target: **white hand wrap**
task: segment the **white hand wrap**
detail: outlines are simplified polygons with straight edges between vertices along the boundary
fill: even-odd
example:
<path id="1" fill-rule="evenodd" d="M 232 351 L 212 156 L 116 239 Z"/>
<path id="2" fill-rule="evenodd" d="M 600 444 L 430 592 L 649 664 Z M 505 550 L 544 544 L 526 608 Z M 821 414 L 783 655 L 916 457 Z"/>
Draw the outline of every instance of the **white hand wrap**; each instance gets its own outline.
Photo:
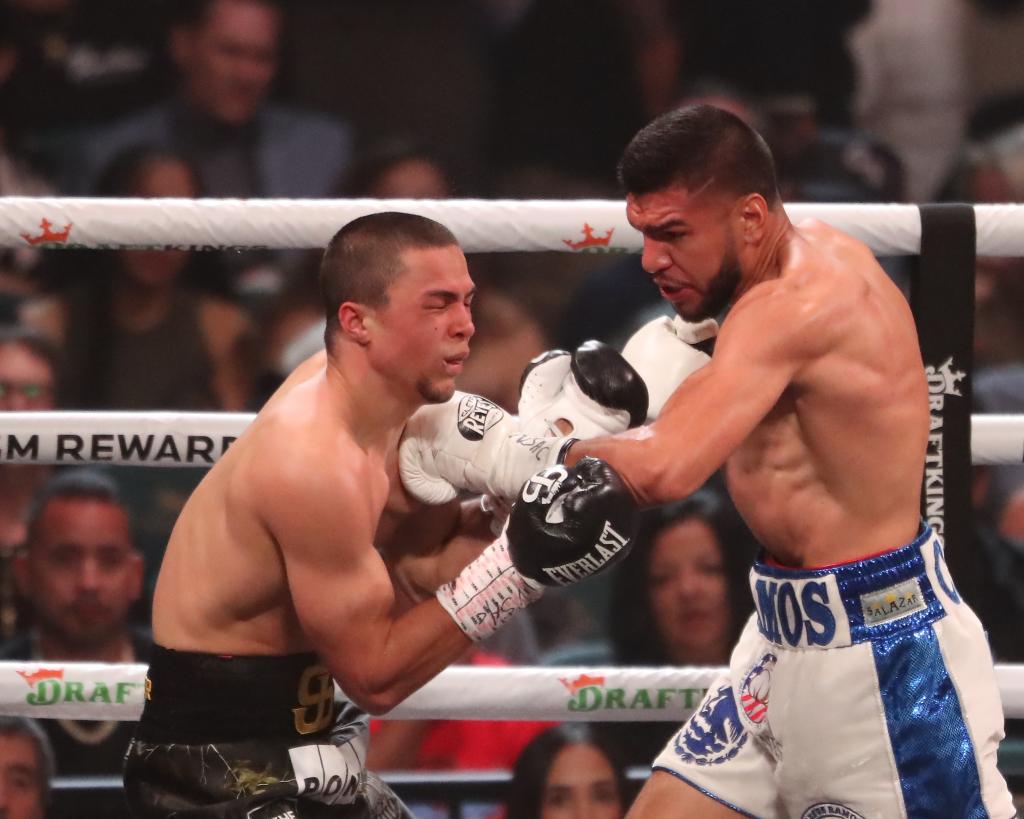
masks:
<path id="1" fill-rule="evenodd" d="M 514 499 L 523 483 L 537 471 L 557 462 L 564 447 L 571 439 L 528 436 L 520 432 L 517 420 L 486 399 L 474 395 L 457 392 L 447 403 L 421 407 L 407 423 L 399 449 L 399 465 L 402 482 L 408 491 L 423 502 L 434 504 L 444 503 L 456 497 L 459 490 L 490 494 L 503 499 Z"/>
<path id="2" fill-rule="evenodd" d="M 539 599 L 543 591 L 543 586 L 521 575 L 512 563 L 505 533 L 492 543 L 453 580 L 437 589 L 436 595 L 441 605 L 455 621 L 462 631 L 474 641 L 484 640 L 498 630 L 518 611 Z"/>
<path id="3" fill-rule="evenodd" d="M 718 324 L 713 318 L 697 323 L 690 323 L 677 316 L 671 318 L 664 316 L 650 321 L 634 333 L 627 342 L 622 352 L 623 357 L 634 367 L 646 383 L 649 397 L 648 420 L 656 419 L 669 397 L 687 377 L 710 361 L 710 356 L 692 345 L 717 336 Z"/>

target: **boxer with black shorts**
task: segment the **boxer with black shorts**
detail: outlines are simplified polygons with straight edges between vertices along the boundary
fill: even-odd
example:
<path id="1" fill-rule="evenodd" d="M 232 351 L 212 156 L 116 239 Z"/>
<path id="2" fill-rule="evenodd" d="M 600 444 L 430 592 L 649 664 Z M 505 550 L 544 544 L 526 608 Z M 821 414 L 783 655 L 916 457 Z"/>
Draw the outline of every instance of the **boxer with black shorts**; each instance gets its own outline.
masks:
<path id="1" fill-rule="evenodd" d="M 634 499 L 612 470 L 596 459 L 529 475 L 501 536 L 485 547 L 490 521 L 453 497 L 428 507 L 407 496 L 397 476 L 397 444 L 411 416 L 438 404 L 455 406 L 468 438 L 492 427 L 506 428 L 516 422 L 483 398 L 453 392 L 474 329 L 470 309 L 474 289 L 463 255 L 450 231 L 433 221 L 410 214 L 378 213 L 355 220 L 337 232 L 324 255 L 320 276 L 327 317 L 326 351 L 301 364 L 198 486 L 179 515 L 165 554 L 154 597 L 153 626 L 157 649 L 147 677 L 144 712 L 125 761 L 125 790 L 131 813 L 138 817 L 216 817 L 220 819 L 407 816 L 407 810 L 379 779 L 364 769 L 367 713 L 385 713 L 540 595 L 554 568 L 587 565 L 573 580 L 616 562 L 630 547 L 638 515 Z M 344 693 L 336 703 L 335 679 Z"/>

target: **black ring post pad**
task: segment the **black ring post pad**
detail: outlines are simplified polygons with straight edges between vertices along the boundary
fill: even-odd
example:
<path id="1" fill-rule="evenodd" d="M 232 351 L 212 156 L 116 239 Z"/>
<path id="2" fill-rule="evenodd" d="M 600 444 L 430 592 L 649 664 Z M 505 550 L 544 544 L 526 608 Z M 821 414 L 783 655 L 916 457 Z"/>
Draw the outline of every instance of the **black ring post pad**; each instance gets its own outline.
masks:
<path id="1" fill-rule="evenodd" d="M 973 519 L 971 499 L 971 416 L 975 290 L 976 232 L 975 214 L 972 206 L 960 204 L 929 204 L 919 206 L 922 227 L 920 257 L 911 281 L 911 304 L 917 326 L 928 381 L 931 424 L 922 497 L 922 513 L 947 543 L 954 542 L 957 548 L 966 548 L 973 538 Z"/>

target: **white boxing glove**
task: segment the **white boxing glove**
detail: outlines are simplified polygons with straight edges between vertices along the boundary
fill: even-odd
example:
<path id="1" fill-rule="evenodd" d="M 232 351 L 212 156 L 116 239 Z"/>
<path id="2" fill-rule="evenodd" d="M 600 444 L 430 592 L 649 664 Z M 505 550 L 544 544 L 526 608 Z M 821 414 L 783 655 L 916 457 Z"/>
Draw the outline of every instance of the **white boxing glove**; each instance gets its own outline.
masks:
<path id="1" fill-rule="evenodd" d="M 696 323 L 687 322 L 678 316 L 663 316 L 650 321 L 635 332 L 627 342 L 622 351 L 623 358 L 638 372 L 646 384 L 649 397 L 648 420 L 657 418 L 667 400 L 681 383 L 694 372 L 702 367 L 710 360 L 710 356 L 693 345 L 715 337 L 718 331 L 718 324 L 713 318 Z"/>
<path id="2" fill-rule="evenodd" d="M 520 429 L 529 434 L 555 437 L 563 434 L 556 424 L 560 419 L 571 423 L 573 436 L 582 439 L 617 433 L 643 423 L 647 417 L 648 394 L 642 378 L 616 349 L 599 341 L 586 341 L 571 354 L 562 350 L 548 351 L 532 360 L 524 371 L 520 387 L 519 411 Z"/>
<path id="3" fill-rule="evenodd" d="M 421 407 L 408 421 L 399 446 L 399 468 L 403 486 L 414 496 L 425 503 L 436 504 L 448 502 L 458 495 L 459 490 L 491 495 L 504 500 L 514 499 L 523 483 L 539 470 L 559 462 L 574 438 L 533 436 L 521 432 L 517 420 L 483 397 L 457 391 L 448 402 Z"/>

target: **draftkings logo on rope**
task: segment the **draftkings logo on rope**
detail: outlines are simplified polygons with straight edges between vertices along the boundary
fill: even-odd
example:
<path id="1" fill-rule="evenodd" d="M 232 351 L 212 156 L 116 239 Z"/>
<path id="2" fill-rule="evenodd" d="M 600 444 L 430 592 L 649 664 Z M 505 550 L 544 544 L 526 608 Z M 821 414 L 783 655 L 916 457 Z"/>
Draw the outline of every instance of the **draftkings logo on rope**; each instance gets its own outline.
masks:
<path id="1" fill-rule="evenodd" d="M 958 384 L 967 374 L 955 368 L 953 358 L 949 357 L 938 367 L 931 365 L 925 366 L 929 393 L 930 428 L 925 461 L 925 513 L 929 523 L 938 534 L 944 534 L 944 459 L 943 450 L 945 405 L 947 397 L 963 397 Z"/>
<path id="2" fill-rule="evenodd" d="M 143 683 L 139 682 L 83 681 L 65 680 L 65 668 L 40 668 L 32 672 L 16 671 L 30 689 L 24 700 L 31 706 L 47 706 L 59 703 L 87 703 L 124 704 Z"/>
<path id="3" fill-rule="evenodd" d="M 609 252 L 612 250 L 609 246 L 614 231 L 614 227 L 604 232 L 603 236 L 596 236 L 593 228 L 588 223 L 584 223 L 582 230 L 583 238 L 578 240 L 562 239 L 563 243 L 570 249 L 577 252 Z"/>
<path id="4" fill-rule="evenodd" d="M 691 712 L 700 702 L 706 692 L 707 688 L 624 688 L 607 686 L 605 676 L 592 676 L 584 673 L 574 679 L 558 678 L 571 696 L 567 704 L 567 710 L 585 712 L 603 711 L 672 710 L 679 713 Z"/>
<path id="5" fill-rule="evenodd" d="M 34 235 L 25 231 L 20 234 L 24 241 L 31 247 L 62 245 L 66 246 L 74 223 L 66 223 L 61 230 L 56 230 L 54 224 L 44 217 L 40 222 L 39 227 L 40 233 Z"/>

